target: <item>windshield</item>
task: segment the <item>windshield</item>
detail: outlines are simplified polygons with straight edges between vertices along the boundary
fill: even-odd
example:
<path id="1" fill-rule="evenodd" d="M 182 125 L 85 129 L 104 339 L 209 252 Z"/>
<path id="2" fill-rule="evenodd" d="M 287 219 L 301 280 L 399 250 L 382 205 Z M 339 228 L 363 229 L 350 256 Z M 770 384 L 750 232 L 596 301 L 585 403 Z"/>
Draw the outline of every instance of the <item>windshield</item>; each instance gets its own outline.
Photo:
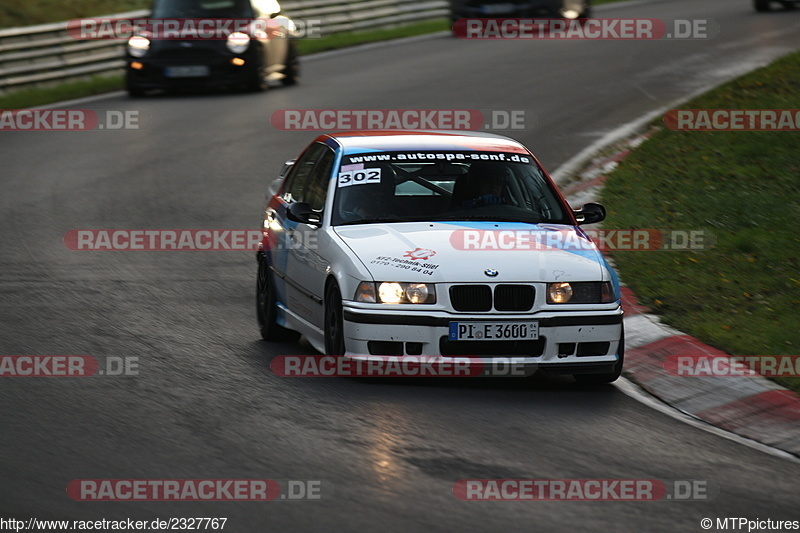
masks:
<path id="1" fill-rule="evenodd" d="M 254 16 L 249 0 L 155 0 L 151 16 L 156 19 L 173 18 L 250 18 Z"/>
<path id="2" fill-rule="evenodd" d="M 345 155 L 335 176 L 336 182 L 332 219 L 333 225 L 410 221 L 512 221 L 516 222 L 573 224 L 564 206 L 532 158 L 521 154 L 493 152 L 439 152 L 422 151 L 411 153 L 389 152 Z"/>

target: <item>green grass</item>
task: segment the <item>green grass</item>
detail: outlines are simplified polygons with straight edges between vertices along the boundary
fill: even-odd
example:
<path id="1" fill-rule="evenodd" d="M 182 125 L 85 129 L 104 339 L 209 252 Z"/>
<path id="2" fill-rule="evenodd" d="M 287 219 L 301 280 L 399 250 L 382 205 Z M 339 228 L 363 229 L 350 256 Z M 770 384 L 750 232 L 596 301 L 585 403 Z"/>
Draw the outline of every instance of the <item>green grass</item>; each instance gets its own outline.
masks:
<path id="1" fill-rule="evenodd" d="M 451 26 L 448 19 L 442 18 L 410 24 L 402 25 L 392 28 L 380 29 L 337 34 L 317 39 L 302 39 L 298 41 L 298 51 L 303 55 L 329 50 L 373 42 L 413 36 L 449 30 Z"/>
<path id="2" fill-rule="evenodd" d="M 113 76 L 97 76 L 87 80 L 66 83 L 50 88 L 36 88 L 26 89 L 6 95 L 0 97 L 0 109 L 25 109 L 62 101 L 100 94 L 122 89 L 123 85 L 123 75 Z"/>
<path id="3" fill-rule="evenodd" d="M 800 132 L 673 132 L 659 125 L 655 134 L 631 154 L 609 178 L 601 196 L 609 212 L 606 228 L 704 229 L 713 232 L 718 240 L 711 250 L 694 252 L 618 252 L 613 255 L 622 278 L 667 323 L 731 355 L 800 355 L 800 233 L 797 228 L 800 212 Z M 679 107 L 684 108 L 797 109 L 800 89 L 800 53 L 795 53 Z M 800 378 L 778 378 L 781 383 L 800 393 Z"/>

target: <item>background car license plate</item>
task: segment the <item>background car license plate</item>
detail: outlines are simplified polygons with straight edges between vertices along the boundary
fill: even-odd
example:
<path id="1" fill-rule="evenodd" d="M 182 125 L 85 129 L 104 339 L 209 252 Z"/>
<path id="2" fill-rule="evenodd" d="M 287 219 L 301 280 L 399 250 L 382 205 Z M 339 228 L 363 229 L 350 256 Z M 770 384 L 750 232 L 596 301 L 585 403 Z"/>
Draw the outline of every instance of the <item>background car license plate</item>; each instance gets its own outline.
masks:
<path id="1" fill-rule="evenodd" d="M 208 66 L 204 65 L 200 65 L 196 66 L 183 66 L 165 67 L 165 76 L 171 78 L 187 78 L 206 77 L 210 75 L 210 70 Z"/>
<path id="2" fill-rule="evenodd" d="M 482 5 L 479 7 L 479 11 L 481 14 L 490 15 L 507 14 L 511 13 L 515 11 L 516 7 L 513 3 L 503 3 L 499 4 L 494 4 Z"/>
<path id="3" fill-rule="evenodd" d="M 450 322 L 449 327 L 449 340 L 479 340 L 483 341 L 500 340 L 534 340 L 538 339 L 538 322 Z"/>

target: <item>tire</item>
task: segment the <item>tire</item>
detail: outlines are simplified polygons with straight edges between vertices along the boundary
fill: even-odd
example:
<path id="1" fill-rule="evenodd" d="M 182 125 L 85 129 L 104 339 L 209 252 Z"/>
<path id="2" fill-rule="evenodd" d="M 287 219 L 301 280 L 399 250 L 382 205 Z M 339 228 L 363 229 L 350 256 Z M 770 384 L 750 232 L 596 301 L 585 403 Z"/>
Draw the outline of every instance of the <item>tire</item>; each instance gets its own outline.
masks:
<path id="1" fill-rule="evenodd" d="M 329 287 L 326 292 L 324 311 L 324 326 L 325 348 L 325 355 L 331 355 L 340 356 L 345 354 L 345 346 L 343 328 L 343 311 L 341 294 L 338 287 L 334 281 Z"/>
<path id="2" fill-rule="evenodd" d="M 260 67 L 252 76 L 251 80 L 246 84 L 246 90 L 250 92 L 262 92 L 266 90 L 268 86 L 261 72 Z"/>
<path id="3" fill-rule="evenodd" d="M 300 78 L 300 65 L 296 49 L 296 46 L 294 42 L 290 42 L 286 60 L 286 65 L 282 72 L 283 76 L 284 76 L 281 81 L 283 86 L 289 86 L 296 85 Z"/>
<path id="4" fill-rule="evenodd" d="M 625 341 L 624 326 L 621 331 L 621 336 L 618 351 L 619 359 L 615 365 L 613 371 L 609 373 L 591 374 L 574 374 L 573 376 L 578 383 L 589 385 L 606 384 L 616 381 L 620 376 L 622 371 L 624 360 Z"/>
<path id="5" fill-rule="evenodd" d="M 754 6 L 755 10 L 759 12 L 763 12 L 770 11 L 770 0 L 754 0 Z"/>
<path id="6" fill-rule="evenodd" d="M 145 90 L 131 81 L 129 76 L 126 74 L 126 90 L 131 98 L 137 98 L 145 96 Z"/>
<path id="7" fill-rule="evenodd" d="M 298 333 L 287 329 L 277 324 L 277 313 L 274 281 L 272 276 L 266 259 L 262 257 L 258 261 L 258 270 L 256 288 L 256 314 L 260 332 L 263 339 L 269 341 L 276 341 L 280 340 L 293 341 L 299 337 Z"/>

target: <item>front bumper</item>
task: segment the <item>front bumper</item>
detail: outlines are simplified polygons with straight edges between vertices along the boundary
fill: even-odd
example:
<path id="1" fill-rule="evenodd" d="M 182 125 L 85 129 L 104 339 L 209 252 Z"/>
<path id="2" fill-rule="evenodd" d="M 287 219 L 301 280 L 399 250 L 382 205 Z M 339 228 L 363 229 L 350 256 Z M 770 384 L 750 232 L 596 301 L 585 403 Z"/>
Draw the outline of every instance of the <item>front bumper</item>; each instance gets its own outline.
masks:
<path id="1" fill-rule="evenodd" d="M 452 17 L 454 20 L 459 18 L 510 17 L 527 17 L 541 15 L 551 15 L 557 4 L 554 0 L 529 0 L 527 1 L 494 1 L 454 2 L 452 5 Z"/>
<path id="2" fill-rule="evenodd" d="M 556 373 L 600 373 L 611 372 L 617 362 L 622 332 L 622 309 L 573 312 L 542 312 L 534 314 L 452 314 L 440 311 L 422 314 L 410 313 L 406 311 L 366 309 L 344 301 L 344 330 L 347 356 L 356 359 L 391 356 L 437 356 L 445 358 L 470 358 L 484 365 L 497 361 L 502 364 L 511 360 L 530 369 L 544 368 Z M 539 322 L 538 340 L 512 341 L 449 341 L 450 321 L 462 322 Z"/>
<path id="3" fill-rule="evenodd" d="M 215 53 L 182 57 L 178 56 L 134 58 L 129 56 L 126 59 L 126 75 L 128 84 L 142 89 L 171 89 L 195 87 L 222 87 L 235 85 L 246 84 L 256 78 L 260 67 L 257 54 L 251 53 L 240 55 L 214 52 Z M 207 75 L 186 77 L 170 77 L 167 70 L 174 67 L 207 67 Z M 232 63 L 233 58 L 239 58 L 244 60 L 244 64 L 240 66 Z M 132 63 L 139 63 L 142 67 L 137 69 L 132 67 Z"/>

